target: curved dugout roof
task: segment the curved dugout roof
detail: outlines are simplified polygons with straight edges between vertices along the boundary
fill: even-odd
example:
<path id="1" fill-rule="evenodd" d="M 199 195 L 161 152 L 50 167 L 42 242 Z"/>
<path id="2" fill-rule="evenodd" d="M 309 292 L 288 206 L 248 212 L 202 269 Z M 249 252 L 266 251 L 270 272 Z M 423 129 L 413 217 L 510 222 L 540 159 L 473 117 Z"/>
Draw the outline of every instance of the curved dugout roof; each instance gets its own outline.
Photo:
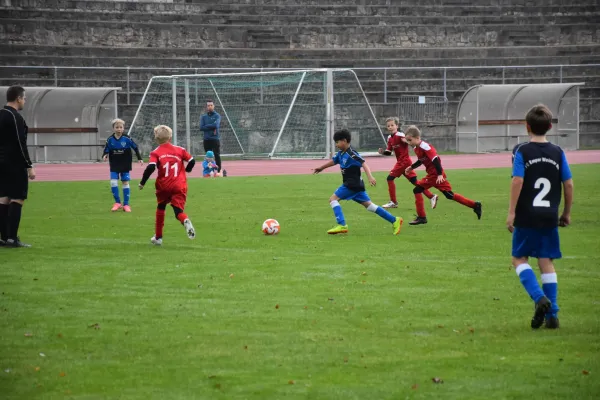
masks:
<path id="1" fill-rule="evenodd" d="M 25 87 L 26 95 L 26 102 L 25 107 L 21 112 L 30 127 L 57 128 L 93 127 L 105 123 L 104 119 L 111 119 L 116 117 L 116 92 L 122 88 L 118 87 L 86 88 L 56 87 Z M 0 92 L 6 93 L 8 86 L 0 87 Z"/>

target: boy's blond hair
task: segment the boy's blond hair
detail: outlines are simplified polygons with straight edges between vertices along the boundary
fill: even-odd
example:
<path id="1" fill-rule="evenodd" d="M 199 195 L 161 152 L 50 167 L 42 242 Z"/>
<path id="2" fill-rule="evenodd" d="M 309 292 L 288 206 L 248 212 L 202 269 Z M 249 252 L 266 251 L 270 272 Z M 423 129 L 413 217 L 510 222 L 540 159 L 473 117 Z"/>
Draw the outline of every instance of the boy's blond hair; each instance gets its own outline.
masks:
<path id="1" fill-rule="evenodd" d="M 154 128 L 154 133 L 155 137 L 160 144 L 162 144 L 168 142 L 172 137 L 172 129 L 169 127 L 165 125 L 159 125 Z"/>
<path id="2" fill-rule="evenodd" d="M 526 115 L 526 122 L 530 129 L 531 133 L 538 136 L 542 136 L 546 134 L 551 128 L 552 120 L 553 116 L 552 113 L 548 107 L 542 104 L 538 104 L 530 109 Z"/>
<path id="3" fill-rule="evenodd" d="M 407 127 L 404 132 L 405 136 L 409 136 L 417 138 L 420 138 L 421 134 L 421 133 L 418 127 L 414 125 L 411 125 Z"/>
<path id="4" fill-rule="evenodd" d="M 124 127 L 125 125 L 125 121 L 121 119 L 117 118 L 111 121 L 112 126 L 114 129 L 114 127 L 117 123 L 121 123 Z"/>
<path id="5" fill-rule="evenodd" d="M 387 126 L 388 121 L 389 122 L 392 121 L 394 122 L 396 126 L 399 126 L 399 118 L 397 117 L 388 117 L 385 121 Z"/>

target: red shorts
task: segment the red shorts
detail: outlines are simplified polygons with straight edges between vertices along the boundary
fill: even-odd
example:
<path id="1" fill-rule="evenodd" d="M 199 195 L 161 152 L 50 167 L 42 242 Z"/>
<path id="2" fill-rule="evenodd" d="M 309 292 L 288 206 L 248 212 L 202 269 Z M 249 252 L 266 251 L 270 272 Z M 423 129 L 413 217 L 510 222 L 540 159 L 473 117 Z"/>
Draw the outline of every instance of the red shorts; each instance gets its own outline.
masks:
<path id="1" fill-rule="evenodd" d="M 411 179 L 413 177 L 417 177 L 417 175 L 414 171 L 410 171 L 412 172 L 408 174 L 405 173 L 406 168 L 410 167 L 412 164 L 411 160 L 408 160 L 404 161 L 398 161 L 394 166 L 390 172 L 389 175 L 395 177 L 399 177 L 404 175 L 407 179 Z"/>
<path id="2" fill-rule="evenodd" d="M 416 185 L 417 185 L 425 189 L 429 189 L 433 187 L 443 192 L 452 190 L 451 184 L 446 180 L 443 183 L 439 184 L 436 183 L 437 175 L 432 175 L 428 174 L 425 178 L 417 181 Z M 446 175 L 444 171 L 443 176 L 446 179 Z"/>
<path id="3" fill-rule="evenodd" d="M 186 203 L 187 195 L 187 188 L 179 188 L 181 189 L 165 190 L 156 191 L 157 204 L 170 204 L 184 211 Z"/>

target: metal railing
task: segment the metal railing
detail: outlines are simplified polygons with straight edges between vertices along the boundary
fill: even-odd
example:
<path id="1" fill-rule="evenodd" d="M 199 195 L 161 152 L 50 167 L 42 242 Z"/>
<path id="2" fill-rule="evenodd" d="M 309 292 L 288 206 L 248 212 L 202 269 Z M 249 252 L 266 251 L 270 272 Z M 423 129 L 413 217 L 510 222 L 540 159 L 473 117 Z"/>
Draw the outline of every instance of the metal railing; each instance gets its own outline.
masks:
<path id="1" fill-rule="evenodd" d="M 371 67 L 350 68 L 357 72 L 361 84 L 374 83 L 381 84 L 381 91 L 376 91 L 383 94 L 383 104 L 388 104 L 389 87 L 391 83 L 399 80 L 389 76 L 396 71 L 414 71 L 419 74 L 424 71 L 439 72 L 439 78 L 433 79 L 427 78 L 428 83 L 435 84 L 436 89 L 447 98 L 448 82 L 459 79 L 472 81 L 473 85 L 479 80 L 496 80 L 500 85 L 515 79 L 533 81 L 543 79 L 545 83 L 563 83 L 563 79 L 576 77 L 585 81 L 590 74 L 568 74 L 570 68 L 592 68 L 596 70 L 594 75 L 600 77 L 600 64 L 561 64 L 559 65 L 530 65 L 508 66 L 463 66 L 441 67 Z M 310 68 L 250 68 L 234 67 L 210 68 L 122 67 L 74 67 L 52 66 L 0 66 L 0 71 L 7 69 L 18 71 L 42 70 L 49 77 L 44 81 L 53 81 L 54 86 L 60 86 L 61 81 L 77 81 L 77 78 L 61 78 L 61 73 L 68 71 L 121 71 L 122 75 L 114 76 L 110 81 L 116 81 L 123 82 L 128 105 L 131 105 L 131 93 L 140 94 L 140 91 L 131 91 L 132 82 L 148 82 L 150 78 L 134 80 L 131 75 L 136 72 L 149 73 L 153 75 L 160 71 L 169 71 L 168 75 L 181 74 L 194 74 L 222 72 L 256 72 L 306 70 Z M 481 71 L 479 75 L 473 74 L 467 77 L 451 77 L 452 74 L 468 70 L 474 70 Z M 511 73 L 535 70 L 544 70 L 545 73 L 533 74 L 526 76 L 510 76 Z M 370 79 L 361 75 L 370 72 L 381 74 L 380 78 Z M 40 78 L 23 76 L 18 78 L 24 81 Z M 82 74 L 81 80 L 90 79 Z M 14 78 L 1 77 L 5 80 Z M 492 74 L 485 74 L 486 70 Z M 105 75 L 101 78 L 105 81 Z M 461 89 L 466 90 L 468 86 Z"/>

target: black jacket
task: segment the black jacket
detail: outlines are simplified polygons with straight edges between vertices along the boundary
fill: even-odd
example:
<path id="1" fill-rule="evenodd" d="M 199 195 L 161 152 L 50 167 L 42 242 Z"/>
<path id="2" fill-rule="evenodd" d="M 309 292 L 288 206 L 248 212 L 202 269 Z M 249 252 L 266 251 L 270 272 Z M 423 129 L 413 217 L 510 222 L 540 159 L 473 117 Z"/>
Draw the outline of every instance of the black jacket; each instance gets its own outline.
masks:
<path id="1" fill-rule="evenodd" d="M 27 147 L 27 136 L 28 128 L 23 117 L 15 108 L 8 106 L 4 106 L 0 111 L 0 163 L 5 164 L 9 164 L 16 167 L 31 168 L 32 164 Z"/>

